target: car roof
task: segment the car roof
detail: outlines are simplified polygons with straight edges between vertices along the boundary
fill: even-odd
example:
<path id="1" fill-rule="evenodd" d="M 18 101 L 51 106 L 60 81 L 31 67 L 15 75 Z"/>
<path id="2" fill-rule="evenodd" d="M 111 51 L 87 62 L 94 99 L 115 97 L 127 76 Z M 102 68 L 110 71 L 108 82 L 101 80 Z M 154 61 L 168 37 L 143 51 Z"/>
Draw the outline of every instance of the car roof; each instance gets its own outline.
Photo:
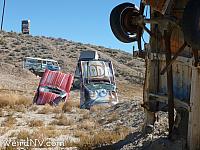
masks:
<path id="1" fill-rule="evenodd" d="M 56 60 L 50 59 L 45 59 L 34 57 L 25 57 L 25 59 L 29 59 L 40 60 L 47 61 L 58 62 Z"/>
<path id="2" fill-rule="evenodd" d="M 112 62 L 110 60 L 106 59 L 96 59 L 98 60 L 94 59 L 88 59 L 90 60 L 86 59 L 82 59 L 84 60 L 79 60 L 79 62 L 84 61 L 88 61 L 88 62 L 92 61 L 90 62 L 95 61 L 99 61 L 108 62 Z"/>

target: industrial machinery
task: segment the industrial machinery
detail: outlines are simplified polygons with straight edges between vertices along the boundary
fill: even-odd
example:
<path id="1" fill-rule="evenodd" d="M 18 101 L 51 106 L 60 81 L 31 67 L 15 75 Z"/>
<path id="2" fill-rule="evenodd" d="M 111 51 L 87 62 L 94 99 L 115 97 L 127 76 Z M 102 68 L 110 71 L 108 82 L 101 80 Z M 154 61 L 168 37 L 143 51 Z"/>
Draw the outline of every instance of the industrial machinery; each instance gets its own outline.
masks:
<path id="1" fill-rule="evenodd" d="M 180 1 L 176 0 L 141 0 L 139 9 L 133 3 L 124 3 L 117 6 L 112 10 L 110 17 L 110 23 L 112 31 L 118 40 L 126 43 L 137 42 L 138 44 L 139 53 L 144 53 L 146 62 L 146 71 L 144 89 L 143 105 L 145 112 L 145 118 L 144 131 L 151 131 L 150 128 L 152 129 L 156 120 L 156 112 L 161 111 L 168 111 L 169 131 L 169 139 L 185 139 L 185 147 L 186 147 L 192 150 L 200 149 L 200 117 L 198 116 L 200 112 L 200 94 L 199 90 L 200 82 L 199 52 L 200 48 L 200 1 L 196 0 L 184 0 Z M 150 35 L 150 42 L 148 48 L 146 47 L 142 51 L 142 44 L 141 40 L 144 30 Z M 145 11 L 150 15 L 149 19 L 143 15 Z M 145 25 L 150 24 L 150 29 Z"/>

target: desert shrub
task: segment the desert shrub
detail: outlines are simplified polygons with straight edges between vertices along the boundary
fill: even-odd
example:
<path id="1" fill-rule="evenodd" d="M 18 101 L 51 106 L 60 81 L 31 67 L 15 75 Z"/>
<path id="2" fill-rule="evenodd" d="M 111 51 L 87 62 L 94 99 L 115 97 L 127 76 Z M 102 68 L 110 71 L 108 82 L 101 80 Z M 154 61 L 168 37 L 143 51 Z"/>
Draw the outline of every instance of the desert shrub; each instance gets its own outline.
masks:
<path id="1" fill-rule="evenodd" d="M 47 114 L 51 112 L 50 110 L 52 109 L 48 104 L 46 105 L 41 109 L 37 111 L 39 112 L 36 113 L 41 114 Z"/>
<path id="2" fill-rule="evenodd" d="M 6 45 L 6 43 L 5 39 L 1 38 L 0 39 L 0 45 Z"/>
<path id="3" fill-rule="evenodd" d="M 32 120 L 28 123 L 29 127 L 40 127 L 44 125 L 43 121 L 39 120 Z"/>
<path id="4" fill-rule="evenodd" d="M 7 127 L 12 127 L 16 122 L 17 121 L 16 118 L 15 118 L 12 116 L 8 116 L 4 121 L 2 124 L 2 126 Z"/>
<path id="5" fill-rule="evenodd" d="M 108 119 L 107 118 L 108 123 L 110 123 L 114 121 L 118 120 L 119 116 L 117 113 L 112 113 L 114 114 L 110 115 Z"/>
<path id="6" fill-rule="evenodd" d="M 70 112 L 74 109 L 72 108 L 79 108 L 80 106 L 80 102 L 78 101 L 77 101 L 70 100 L 66 101 L 62 108 L 62 111 L 65 112 Z"/>
<path id="7" fill-rule="evenodd" d="M 36 111 L 38 108 L 38 106 L 34 105 L 32 105 L 29 109 L 29 111 Z"/>
<path id="8" fill-rule="evenodd" d="M 79 129 L 92 130 L 94 129 L 99 125 L 97 124 L 93 121 L 89 119 L 87 120 L 82 121 L 79 125 L 78 124 Z"/>
<path id="9" fill-rule="evenodd" d="M 27 50 L 27 47 L 21 47 L 21 50 Z"/>
<path id="10" fill-rule="evenodd" d="M 73 121 L 72 119 L 67 117 L 63 114 L 56 116 L 56 120 L 53 121 L 49 124 L 52 125 L 65 126 L 67 126 L 72 125 Z"/>
<path id="11" fill-rule="evenodd" d="M 24 130 L 22 130 L 17 134 L 16 138 L 21 140 L 22 139 L 27 139 L 27 138 L 31 139 L 31 135 L 28 131 Z"/>

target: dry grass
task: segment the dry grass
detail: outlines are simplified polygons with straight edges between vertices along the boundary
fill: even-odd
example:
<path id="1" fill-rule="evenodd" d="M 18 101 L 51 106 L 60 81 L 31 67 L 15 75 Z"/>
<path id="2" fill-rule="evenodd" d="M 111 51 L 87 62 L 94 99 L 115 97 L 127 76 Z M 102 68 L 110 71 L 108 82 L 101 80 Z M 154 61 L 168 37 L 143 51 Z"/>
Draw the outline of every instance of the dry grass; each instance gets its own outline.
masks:
<path id="1" fill-rule="evenodd" d="M 38 108 L 38 106 L 34 105 L 32 105 L 29 109 L 29 111 L 36 111 Z"/>
<path id="2" fill-rule="evenodd" d="M 17 134 L 16 138 L 20 140 L 23 139 L 27 139 L 27 138 L 31 139 L 31 135 L 28 131 L 24 130 L 22 130 Z"/>
<path id="3" fill-rule="evenodd" d="M 84 129 L 90 131 L 96 128 L 97 128 L 98 124 L 93 121 L 88 119 L 89 120 L 85 120 L 78 125 L 79 130 L 80 129 Z"/>
<path id="4" fill-rule="evenodd" d="M 12 107 L 13 110 L 17 112 L 20 112 L 25 113 L 27 109 L 24 105 L 20 104 L 21 105 L 16 105 Z"/>
<path id="5" fill-rule="evenodd" d="M 32 120 L 28 123 L 29 127 L 40 127 L 44 125 L 43 121 L 39 120 Z"/>
<path id="6" fill-rule="evenodd" d="M 12 116 L 8 116 L 4 121 L 2 124 L 2 126 L 7 127 L 11 127 L 17 122 L 16 118 L 15 118 Z"/>
<path id="7" fill-rule="evenodd" d="M 84 112 L 82 118 L 85 119 L 89 119 L 90 117 L 90 115 L 88 111 L 86 112 Z"/>
<path id="8" fill-rule="evenodd" d="M 44 137 L 44 133 L 43 132 L 41 132 L 45 130 L 43 129 L 35 131 L 32 133 L 32 134 L 25 130 L 21 130 L 18 134 L 14 133 L 16 134 L 12 136 L 15 136 L 17 140 L 26 140 L 27 138 L 33 140 L 37 139 L 38 140 L 42 141 L 43 143 L 40 144 L 42 145 L 36 145 L 40 147 L 38 148 L 47 148 L 46 141 L 47 143 L 47 139 Z M 34 146 L 32 147 L 25 147 L 25 149 L 29 149 L 31 150 Z M 19 147 L 15 147 L 15 149 L 17 148 Z M 22 148 L 21 146 L 20 148 Z"/>
<path id="9" fill-rule="evenodd" d="M 52 106 L 51 106 L 47 104 L 43 106 L 41 106 L 41 107 L 40 111 L 39 109 L 37 113 L 40 114 L 48 114 L 52 112 Z"/>
<path id="10" fill-rule="evenodd" d="M 41 106 L 41 110 L 40 108 L 37 113 L 40 114 L 45 114 L 54 113 L 58 114 L 62 113 L 62 106 L 60 105 L 55 107 L 48 104 L 47 104 L 43 106 Z"/>
<path id="11" fill-rule="evenodd" d="M 73 135 L 74 135 L 74 137 L 78 138 L 82 136 L 82 135 L 86 135 L 88 133 L 85 131 L 76 130 Z"/>
<path id="12" fill-rule="evenodd" d="M 24 96 L 16 94 L 1 94 L 0 97 L 0 108 L 5 108 L 3 107 L 9 106 L 11 108 L 16 107 L 14 106 L 19 105 L 30 106 L 32 103 L 32 101 L 28 98 Z"/>
<path id="13" fill-rule="evenodd" d="M 117 113 L 114 113 L 110 115 L 108 119 L 107 118 L 108 123 L 112 123 L 114 121 L 118 120 L 119 116 Z"/>
<path id="14" fill-rule="evenodd" d="M 94 105 L 96 106 L 91 107 L 90 111 L 93 112 L 100 112 L 105 110 L 109 107 L 108 106 L 98 105 Z"/>
<path id="15" fill-rule="evenodd" d="M 94 148 L 103 146 L 111 144 L 113 144 L 113 143 L 123 139 L 129 134 L 129 131 L 127 130 L 122 131 L 124 132 L 118 131 L 102 131 L 104 130 L 97 132 L 92 135 L 86 134 L 81 134 L 80 137 L 80 141 L 81 142 L 77 143 L 77 147 L 82 150 L 94 149 Z"/>
<path id="16" fill-rule="evenodd" d="M 52 125 L 64 126 L 68 126 L 73 124 L 73 120 L 71 118 L 67 118 L 64 114 L 60 114 L 62 115 L 59 115 L 55 117 L 57 119 L 53 121 L 49 124 Z"/>
<path id="17" fill-rule="evenodd" d="M 0 136 L 4 135 L 6 132 L 7 134 L 7 132 L 9 129 L 10 128 L 2 127 L 0 129 Z"/>
<path id="18" fill-rule="evenodd" d="M 51 128 L 47 127 L 44 128 L 44 127 L 37 129 L 39 130 L 34 131 L 34 134 L 33 132 L 32 137 L 40 139 L 53 138 L 57 137 L 62 133 L 60 131 L 56 130 L 56 128 L 51 126 Z"/>
<path id="19" fill-rule="evenodd" d="M 72 112 L 73 108 L 80 108 L 80 102 L 78 101 L 73 100 L 69 100 L 67 101 L 66 101 L 62 108 L 62 111 L 65 112 Z"/>

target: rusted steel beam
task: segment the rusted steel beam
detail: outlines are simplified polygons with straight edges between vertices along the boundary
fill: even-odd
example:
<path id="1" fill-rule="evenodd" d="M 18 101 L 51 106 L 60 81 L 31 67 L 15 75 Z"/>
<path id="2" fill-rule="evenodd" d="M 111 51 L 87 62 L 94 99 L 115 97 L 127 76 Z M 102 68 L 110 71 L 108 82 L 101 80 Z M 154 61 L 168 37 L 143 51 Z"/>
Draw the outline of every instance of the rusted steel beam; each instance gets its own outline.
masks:
<path id="1" fill-rule="evenodd" d="M 184 50 L 187 45 L 187 44 L 185 41 L 184 43 L 179 49 L 175 55 L 173 57 L 167 64 L 160 73 L 162 76 L 165 72 L 166 74 L 166 72 L 169 68 L 175 61 L 179 54 Z"/>
<path id="2" fill-rule="evenodd" d="M 167 83 L 168 99 L 168 112 L 169 128 L 169 138 L 172 134 L 174 123 L 174 101 L 173 84 L 173 74 L 172 67 L 171 65 L 167 71 Z M 166 64 L 170 63 L 171 58 L 170 41 L 170 32 L 166 30 L 164 32 L 165 43 L 166 55 Z"/>

